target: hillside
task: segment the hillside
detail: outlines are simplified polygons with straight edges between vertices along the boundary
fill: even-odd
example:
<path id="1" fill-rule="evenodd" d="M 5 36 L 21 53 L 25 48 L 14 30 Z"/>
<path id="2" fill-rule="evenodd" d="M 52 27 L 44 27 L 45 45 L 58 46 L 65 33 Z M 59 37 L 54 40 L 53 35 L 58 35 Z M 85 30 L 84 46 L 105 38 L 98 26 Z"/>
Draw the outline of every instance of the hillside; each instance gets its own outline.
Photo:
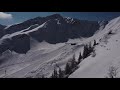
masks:
<path id="1" fill-rule="evenodd" d="M 95 49 L 96 56 L 94 57 L 90 56 L 83 60 L 80 64 L 80 68 L 73 73 L 70 77 L 71 78 L 104 78 L 108 76 L 109 71 L 110 67 L 118 68 L 117 71 L 118 72 L 116 77 L 120 77 L 120 46 L 119 48 L 120 44 L 120 17 L 116 18 L 110 21 L 102 31 L 100 31 L 93 36 L 94 37 L 89 38 L 89 40 L 95 39 L 100 44 L 96 46 Z"/>

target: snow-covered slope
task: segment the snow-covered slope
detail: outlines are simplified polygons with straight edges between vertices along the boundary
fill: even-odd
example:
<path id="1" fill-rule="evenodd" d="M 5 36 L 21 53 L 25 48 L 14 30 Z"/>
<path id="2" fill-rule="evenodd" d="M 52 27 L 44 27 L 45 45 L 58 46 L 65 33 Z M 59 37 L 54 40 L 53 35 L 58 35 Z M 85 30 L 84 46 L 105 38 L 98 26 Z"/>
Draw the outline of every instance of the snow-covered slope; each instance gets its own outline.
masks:
<path id="1" fill-rule="evenodd" d="M 110 67 L 112 66 L 118 68 L 117 73 L 118 71 L 118 77 L 120 77 L 120 48 L 120 17 L 116 18 L 110 21 L 102 31 L 100 31 L 94 35 L 95 36 L 89 38 L 88 41 L 90 41 L 94 39 L 99 43 L 95 48 L 96 56 L 94 57 L 90 56 L 82 61 L 80 64 L 80 68 L 77 70 L 71 75 L 70 74 L 70 78 L 103 78 L 107 76 L 108 76 L 109 70 Z"/>
<path id="2" fill-rule="evenodd" d="M 81 46 L 79 45 L 71 46 L 73 45 L 63 43 L 55 44 L 55 45 L 47 43 L 47 42 L 38 43 L 37 42 L 32 40 L 32 42 L 36 42 L 37 44 L 36 43 L 36 47 L 33 47 L 28 53 L 24 54 L 20 54 L 13 52 L 8 51 L 5 53 L 3 53 L 2 57 L 0 57 L 1 64 L 0 65 L 0 77 L 10 77 L 14 78 L 15 77 L 19 78 L 24 77 L 39 77 L 44 74 L 45 76 L 49 76 L 53 72 L 54 66 L 56 63 L 61 67 L 65 65 L 69 58 L 71 58 L 73 54 L 77 51 L 78 51 Z M 6 69 L 6 73 L 5 75 L 5 71 Z M 9 58 L 6 58 L 7 57 Z"/>

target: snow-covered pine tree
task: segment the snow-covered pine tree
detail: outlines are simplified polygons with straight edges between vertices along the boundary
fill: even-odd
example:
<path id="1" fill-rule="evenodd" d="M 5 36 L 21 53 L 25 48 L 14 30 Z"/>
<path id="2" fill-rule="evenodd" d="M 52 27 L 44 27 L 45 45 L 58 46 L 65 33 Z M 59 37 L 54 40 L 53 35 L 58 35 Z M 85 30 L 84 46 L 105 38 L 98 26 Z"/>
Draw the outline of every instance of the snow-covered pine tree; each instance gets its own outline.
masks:
<path id="1" fill-rule="evenodd" d="M 71 67 L 69 62 L 68 62 L 65 67 L 65 72 L 66 76 L 68 73 L 69 75 L 71 71 Z"/>
<path id="2" fill-rule="evenodd" d="M 75 68 L 77 65 L 77 63 L 75 59 L 75 54 L 74 54 L 71 61 L 71 69 Z"/>
<path id="3" fill-rule="evenodd" d="M 90 54 L 90 53 L 94 51 L 94 47 L 91 45 L 91 41 L 88 46 L 87 44 L 85 45 L 84 46 L 83 53 L 82 57 L 83 55 L 83 59 L 87 58 Z"/>
<path id="4" fill-rule="evenodd" d="M 91 45 L 91 41 L 89 44 L 89 49 L 88 47 L 89 51 L 88 55 L 89 57 L 90 53 L 94 51 L 94 46 Z"/>
<path id="5" fill-rule="evenodd" d="M 56 69 L 54 68 L 53 74 L 52 74 L 51 78 L 58 78 L 58 74 Z"/>
<path id="6" fill-rule="evenodd" d="M 78 58 L 78 65 L 82 60 L 82 58 L 81 51 Z"/>
<path id="7" fill-rule="evenodd" d="M 64 78 L 64 73 L 61 69 L 60 67 L 59 70 L 59 76 L 58 74 L 59 78 Z"/>
<path id="8" fill-rule="evenodd" d="M 86 45 L 88 44 L 84 45 L 83 53 L 82 57 L 83 55 L 83 59 L 85 59 L 88 55 L 88 45 Z"/>

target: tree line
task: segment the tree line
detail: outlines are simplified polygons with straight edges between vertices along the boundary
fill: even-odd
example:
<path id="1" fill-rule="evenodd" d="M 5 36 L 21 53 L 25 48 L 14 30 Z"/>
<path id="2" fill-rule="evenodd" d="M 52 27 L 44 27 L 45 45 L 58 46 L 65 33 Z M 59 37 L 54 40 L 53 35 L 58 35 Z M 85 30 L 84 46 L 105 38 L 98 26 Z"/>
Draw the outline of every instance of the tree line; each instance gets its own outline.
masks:
<path id="1" fill-rule="evenodd" d="M 96 43 L 95 39 L 93 44 L 92 46 L 91 42 L 88 44 L 84 45 L 83 49 L 83 53 L 82 54 L 80 51 L 79 56 L 77 60 L 76 62 L 75 55 L 73 55 L 73 57 L 69 60 L 68 61 L 65 66 L 64 70 L 62 70 L 59 66 L 58 69 L 56 68 L 55 67 L 51 77 L 49 78 L 68 78 L 70 74 L 71 74 L 77 69 L 78 69 L 79 66 L 78 66 L 81 62 L 83 60 L 89 56 L 90 56 L 93 51 L 94 53 L 94 47 L 99 43 Z"/>

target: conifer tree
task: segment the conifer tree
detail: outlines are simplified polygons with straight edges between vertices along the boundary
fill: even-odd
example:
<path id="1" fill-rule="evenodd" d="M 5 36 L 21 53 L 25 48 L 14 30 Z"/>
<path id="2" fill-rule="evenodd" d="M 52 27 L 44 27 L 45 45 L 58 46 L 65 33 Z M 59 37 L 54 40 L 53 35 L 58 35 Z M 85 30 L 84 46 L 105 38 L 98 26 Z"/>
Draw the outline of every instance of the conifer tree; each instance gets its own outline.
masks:
<path id="1" fill-rule="evenodd" d="M 88 57 L 92 51 L 93 52 L 94 47 L 91 45 L 91 41 L 89 44 L 88 51 Z"/>
<path id="2" fill-rule="evenodd" d="M 97 44 L 95 39 L 94 42 L 93 46 L 96 46 Z"/>
<path id="3" fill-rule="evenodd" d="M 82 58 L 81 51 L 78 58 L 78 64 L 81 62 Z"/>
<path id="4" fill-rule="evenodd" d="M 88 55 L 88 45 L 84 45 L 83 53 L 82 57 L 83 55 L 83 59 L 87 57 Z"/>
<path id="5" fill-rule="evenodd" d="M 71 67 L 72 69 L 76 67 L 77 63 L 75 59 L 75 54 L 74 54 L 72 59 L 71 62 Z"/>
<path id="6" fill-rule="evenodd" d="M 57 78 L 58 76 L 57 70 L 55 68 L 54 70 L 54 77 Z"/>
<path id="7" fill-rule="evenodd" d="M 90 55 L 90 53 L 94 51 L 94 47 L 90 44 L 92 43 L 90 41 L 89 45 L 84 45 L 83 53 L 82 57 L 83 55 L 83 59 L 84 59 Z"/>
<path id="8" fill-rule="evenodd" d="M 52 74 L 51 78 L 58 78 L 58 74 L 56 69 L 54 68 L 53 74 Z"/>
<path id="9" fill-rule="evenodd" d="M 71 68 L 70 63 L 67 63 L 65 69 L 65 74 L 70 74 L 71 70 Z"/>
<path id="10" fill-rule="evenodd" d="M 63 78 L 64 77 L 63 70 L 62 72 L 61 68 L 59 68 L 59 78 Z"/>

